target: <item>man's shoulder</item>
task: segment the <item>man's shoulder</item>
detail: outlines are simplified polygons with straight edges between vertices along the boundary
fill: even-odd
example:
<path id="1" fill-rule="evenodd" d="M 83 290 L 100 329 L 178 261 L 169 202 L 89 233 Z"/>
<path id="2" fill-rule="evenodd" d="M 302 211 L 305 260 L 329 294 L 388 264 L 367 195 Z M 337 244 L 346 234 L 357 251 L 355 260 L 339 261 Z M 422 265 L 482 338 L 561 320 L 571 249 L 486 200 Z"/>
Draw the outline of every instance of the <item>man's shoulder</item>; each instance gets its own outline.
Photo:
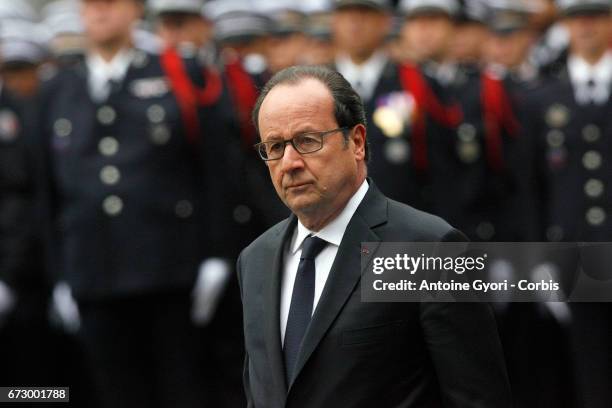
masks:
<path id="1" fill-rule="evenodd" d="M 271 227 L 254 240 L 254 241 L 241 251 L 241 258 L 247 258 L 253 254 L 262 254 L 264 250 L 270 249 L 270 245 L 281 240 L 283 235 L 286 230 L 287 226 L 291 221 L 291 217 L 288 217 Z"/>
<path id="2" fill-rule="evenodd" d="M 424 242 L 450 240 L 461 240 L 465 239 L 461 233 L 455 229 L 447 222 L 438 216 L 422 211 L 403 203 L 388 198 L 388 219 L 381 233 L 381 238 L 386 241 L 394 241 L 398 242 L 405 241 Z"/>

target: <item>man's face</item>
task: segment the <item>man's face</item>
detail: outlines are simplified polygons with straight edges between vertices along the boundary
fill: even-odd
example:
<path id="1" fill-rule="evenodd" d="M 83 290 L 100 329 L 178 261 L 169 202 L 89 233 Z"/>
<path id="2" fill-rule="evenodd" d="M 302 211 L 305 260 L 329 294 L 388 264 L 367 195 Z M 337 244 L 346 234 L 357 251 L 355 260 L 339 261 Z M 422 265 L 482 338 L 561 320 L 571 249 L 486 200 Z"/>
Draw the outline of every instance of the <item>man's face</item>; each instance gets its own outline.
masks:
<path id="1" fill-rule="evenodd" d="M 608 14 L 600 14 L 571 16 L 565 19 L 566 25 L 570 33 L 571 44 L 573 51 L 582 54 L 590 54 L 603 52 L 609 44 L 612 34 L 612 17 Z"/>
<path id="2" fill-rule="evenodd" d="M 454 32 L 454 23 L 447 15 L 440 13 L 433 13 L 416 16 L 407 20 L 403 27 L 401 35 L 403 44 L 410 48 L 410 53 L 418 63 L 419 62 L 431 60 L 441 62 L 447 57 L 451 40 Z"/>
<path id="3" fill-rule="evenodd" d="M 485 58 L 488 62 L 498 64 L 510 69 L 517 68 L 526 60 L 533 41 L 533 34 L 530 30 L 524 29 L 506 35 L 492 34 L 485 43 Z"/>
<path id="4" fill-rule="evenodd" d="M 342 132 L 332 133 L 324 138 L 322 149 L 313 153 L 302 155 L 295 150 L 292 145 L 288 144 L 281 159 L 267 162 L 272 181 L 281 200 L 296 214 L 327 214 L 339 211 L 355 191 L 364 175 L 365 141 L 365 128 L 359 125 L 350 130 L 349 142 L 345 141 Z M 331 130 L 339 127 L 334 115 L 334 103 L 330 91 L 318 80 L 308 78 L 295 85 L 291 84 L 278 85 L 267 95 L 260 109 L 258 121 L 262 141 L 287 140 L 306 132 L 317 132 Z"/>
<path id="5" fill-rule="evenodd" d="M 482 24 L 469 22 L 457 26 L 450 45 L 450 57 L 453 61 L 462 62 L 476 62 L 480 61 L 482 53 L 482 46 L 486 39 L 488 34 L 486 27 Z"/>
<path id="6" fill-rule="evenodd" d="M 372 53 L 383 44 L 384 40 L 390 29 L 390 18 L 386 13 L 367 7 L 351 7 L 343 7 L 335 12 L 332 22 L 332 29 L 334 40 L 339 49 L 347 52 L 352 55 L 367 55 Z"/>
<path id="7" fill-rule="evenodd" d="M 306 40 L 304 36 L 300 33 L 295 33 L 290 35 L 278 37 L 270 37 L 268 40 L 266 50 L 266 54 L 269 70 L 273 73 L 277 72 L 283 69 L 294 65 L 298 65 L 304 53 L 304 49 Z"/>
<path id="8" fill-rule="evenodd" d="M 96 44 L 100 44 L 111 43 L 130 35 L 134 23 L 140 18 L 142 11 L 142 4 L 137 0 L 82 0 L 81 15 L 89 40 Z"/>
<path id="9" fill-rule="evenodd" d="M 176 47 L 181 44 L 190 44 L 199 48 L 203 46 L 211 40 L 212 36 L 212 25 L 199 15 L 184 13 L 168 13 L 160 16 L 158 23 L 157 33 L 167 47 Z"/>

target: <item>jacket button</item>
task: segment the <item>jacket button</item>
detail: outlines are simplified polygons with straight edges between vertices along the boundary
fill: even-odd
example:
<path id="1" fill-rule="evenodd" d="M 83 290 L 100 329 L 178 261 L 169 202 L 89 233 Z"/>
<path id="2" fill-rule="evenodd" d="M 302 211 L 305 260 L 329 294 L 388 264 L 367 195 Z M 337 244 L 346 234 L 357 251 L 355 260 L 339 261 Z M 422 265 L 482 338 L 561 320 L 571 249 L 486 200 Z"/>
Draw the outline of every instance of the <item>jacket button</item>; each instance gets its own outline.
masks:
<path id="1" fill-rule="evenodd" d="M 163 107 L 157 104 L 155 104 L 150 106 L 147 110 L 147 116 L 150 122 L 153 123 L 159 123 L 163 122 L 166 116 L 166 113 Z"/>
<path id="2" fill-rule="evenodd" d="M 97 118 L 100 123 L 104 125 L 112 125 L 115 121 L 117 116 L 115 111 L 112 107 L 105 105 L 98 109 L 97 114 Z"/>
<path id="3" fill-rule="evenodd" d="M 53 127 L 54 129 L 55 134 L 59 137 L 65 137 L 69 136 L 72 132 L 73 127 L 71 122 L 67 119 L 63 118 L 56 120 Z"/>
<path id="4" fill-rule="evenodd" d="M 601 136 L 601 132 L 600 128 L 596 125 L 592 124 L 585 126 L 582 131 L 582 135 L 584 140 L 589 143 L 594 143 L 599 140 Z"/>
<path id="5" fill-rule="evenodd" d="M 480 239 L 485 240 L 487 241 L 492 239 L 495 234 L 495 229 L 494 225 L 489 222 L 483 222 L 479 223 L 476 229 L 476 233 Z"/>
<path id="6" fill-rule="evenodd" d="M 558 242 L 562 240 L 564 234 L 563 230 L 560 226 L 556 225 L 552 225 L 547 228 L 546 233 L 546 237 L 548 241 L 553 242 Z"/>
<path id="7" fill-rule="evenodd" d="M 121 177 L 120 172 L 117 167 L 109 165 L 110 166 L 104 166 L 100 172 L 100 178 L 102 182 L 107 185 L 114 185 L 118 183 Z"/>
<path id="8" fill-rule="evenodd" d="M 175 207 L 175 212 L 178 217 L 181 218 L 185 219 L 190 217 L 193 213 L 193 205 L 190 201 L 186 200 L 180 200 L 182 201 L 178 201 Z"/>
<path id="9" fill-rule="evenodd" d="M 113 156 L 118 152 L 119 148 L 119 142 L 113 137 L 105 137 L 100 140 L 98 145 L 98 149 L 101 154 L 108 157 Z"/>
<path id="10" fill-rule="evenodd" d="M 603 194 L 604 190 L 604 186 L 603 182 L 597 179 L 590 179 L 585 183 L 584 190 L 586 195 L 591 198 L 597 198 L 601 196 Z"/>
<path id="11" fill-rule="evenodd" d="M 104 212 L 108 215 L 112 217 L 117 216 L 122 213 L 123 207 L 123 202 L 121 198 L 115 195 L 111 195 L 104 199 L 102 205 Z"/>
<path id="12" fill-rule="evenodd" d="M 586 215 L 586 219 L 588 223 L 592 226 L 601 226 L 604 222 L 606 218 L 606 214 L 604 210 L 600 207 L 592 207 L 587 211 Z"/>
<path id="13" fill-rule="evenodd" d="M 167 125 L 160 124 L 154 126 L 151 128 L 150 137 L 152 142 L 157 145 L 163 145 L 167 144 L 170 139 L 171 135 L 170 130 Z"/>
<path id="14" fill-rule="evenodd" d="M 596 151 L 591 150 L 586 152 L 583 156 L 582 162 L 585 168 L 589 170 L 596 170 L 600 168 L 602 163 L 602 157 L 600 153 Z"/>

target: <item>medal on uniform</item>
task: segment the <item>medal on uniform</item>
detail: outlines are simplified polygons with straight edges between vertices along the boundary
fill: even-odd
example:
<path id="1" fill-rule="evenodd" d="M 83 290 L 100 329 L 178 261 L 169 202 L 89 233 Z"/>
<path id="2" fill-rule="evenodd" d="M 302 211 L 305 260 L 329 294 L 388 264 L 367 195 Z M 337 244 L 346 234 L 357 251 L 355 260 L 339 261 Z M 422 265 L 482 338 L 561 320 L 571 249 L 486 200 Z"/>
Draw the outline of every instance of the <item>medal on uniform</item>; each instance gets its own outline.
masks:
<path id="1" fill-rule="evenodd" d="M 416 105 L 413 96 L 405 92 L 394 92 L 378 98 L 377 103 L 377 107 L 372 118 L 374 123 L 382 132 L 386 137 L 393 138 L 399 137 L 411 123 Z"/>
<path id="2" fill-rule="evenodd" d="M 166 79 L 162 77 L 155 77 L 153 78 L 140 79 L 132 81 L 129 87 L 131 91 L 134 96 L 140 99 L 146 99 L 159 97 L 164 95 L 169 92 L 169 87 L 168 83 Z"/>

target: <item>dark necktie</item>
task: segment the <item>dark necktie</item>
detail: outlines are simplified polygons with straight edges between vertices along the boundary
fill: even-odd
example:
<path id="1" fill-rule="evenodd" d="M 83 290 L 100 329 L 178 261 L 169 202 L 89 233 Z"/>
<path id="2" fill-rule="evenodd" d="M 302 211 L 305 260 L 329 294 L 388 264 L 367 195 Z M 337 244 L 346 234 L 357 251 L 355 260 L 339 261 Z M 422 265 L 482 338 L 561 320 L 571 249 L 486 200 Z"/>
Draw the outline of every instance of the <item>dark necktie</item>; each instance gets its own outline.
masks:
<path id="1" fill-rule="evenodd" d="M 313 307 L 315 284 L 315 258 L 322 250 L 326 246 L 327 242 L 317 237 L 308 236 L 304 241 L 301 255 L 293 290 L 289 314 L 285 333 L 284 344 L 285 371 L 287 384 L 290 384 L 293 376 L 298 353 L 300 349 L 303 338 L 311 319 Z"/>

